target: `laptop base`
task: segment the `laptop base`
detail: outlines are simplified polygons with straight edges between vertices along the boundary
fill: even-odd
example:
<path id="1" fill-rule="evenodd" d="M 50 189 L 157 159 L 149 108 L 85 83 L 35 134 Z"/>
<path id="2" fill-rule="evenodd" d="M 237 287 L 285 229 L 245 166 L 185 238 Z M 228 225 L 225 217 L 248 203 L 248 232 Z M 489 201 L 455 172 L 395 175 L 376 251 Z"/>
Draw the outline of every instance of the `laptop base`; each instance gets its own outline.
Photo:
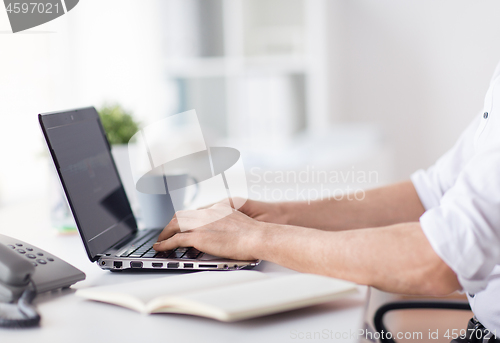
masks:
<path id="1" fill-rule="evenodd" d="M 115 271 L 122 270 L 133 269 L 182 270 L 235 270 L 242 269 L 246 267 L 256 267 L 261 261 L 241 261 L 226 259 L 210 259 L 211 256 L 207 256 L 206 260 L 202 258 L 194 260 L 180 259 L 161 259 L 157 258 L 145 259 L 143 258 L 139 259 L 119 258 L 108 256 L 99 259 L 97 262 L 102 269 Z"/>

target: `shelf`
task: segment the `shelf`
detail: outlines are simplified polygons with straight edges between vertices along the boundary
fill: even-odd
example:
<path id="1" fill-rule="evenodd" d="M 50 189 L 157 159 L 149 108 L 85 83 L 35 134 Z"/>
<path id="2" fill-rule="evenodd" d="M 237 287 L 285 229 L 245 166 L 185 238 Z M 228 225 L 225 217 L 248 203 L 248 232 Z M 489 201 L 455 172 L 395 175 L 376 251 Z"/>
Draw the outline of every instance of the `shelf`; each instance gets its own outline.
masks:
<path id="1" fill-rule="evenodd" d="M 230 146 L 238 149 L 244 158 L 245 165 L 260 168 L 264 170 L 297 170 L 309 165 L 321 169 L 344 167 L 375 156 L 386 148 L 382 138 L 381 130 L 377 126 L 369 124 L 340 124 L 327 128 L 324 133 L 313 135 L 306 133 L 296 135 L 283 144 L 274 145 L 268 139 L 261 145 L 255 140 L 228 139 L 219 141 L 219 146 Z"/>
<path id="2" fill-rule="evenodd" d="M 195 108 L 202 124 L 214 139 L 237 137 L 246 141 L 258 141 L 261 135 L 268 141 L 284 142 L 302 132 L 320 132 L 329 126 L 332 115 L 330 109 L 331 98 L 328 81 L 328 0 L 170 0 L 163 2 L 168 6 L 162 13 L 165 30 L 165 51 L 162 75 L 176 88 L 177 104 L 171 108 L 177 113 Z"/>
<path id="3" fill-rule="evenodd" d="M 301 56 L 256 56 L 258 57 L 240 58 L 212 57 L 200 58 L 169 59 L 165 61 L 167 76 L 175 78 L 194 78 L 213 77 L 236 76 L 252 74 L 286 74 L 305 73 L 307 69 L 306 59 Z"/>

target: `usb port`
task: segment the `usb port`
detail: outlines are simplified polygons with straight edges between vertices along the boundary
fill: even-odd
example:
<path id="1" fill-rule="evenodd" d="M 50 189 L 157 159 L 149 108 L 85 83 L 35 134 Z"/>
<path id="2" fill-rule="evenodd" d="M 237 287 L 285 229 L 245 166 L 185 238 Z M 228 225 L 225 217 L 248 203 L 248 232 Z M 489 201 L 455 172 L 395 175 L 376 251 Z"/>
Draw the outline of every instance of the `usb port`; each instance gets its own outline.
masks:
<path id="1" fill-rule="evenodd" d="M 168 262 L 167 264 L 167 268 L 172 269 L 180 268 L 179 267 L 179 262 Z"/>
<path id="2" fill-rule="evenodd" d="M 130 263 L 131 268 L 141 268 L 143 267 L 143 263 L 139 261 L 135 261 Z"/>
<path id="3" fill-rule="evenodd" d="M 217 265 L 213 264 L 199 264 L 199 267 L 202 268 L 217 268 Z"/>
<path id="4" fill-rule="evenodd" d="M 153 262 L 152 264 L 153 268 L 159 268 L 163 267 L 163 263 Z"/>
<path id="5" fill-rule="evenodd" d="M 185 263 L 183 264 L 184 268 L 193 268 L 194 267 L 193 263 Z"/>

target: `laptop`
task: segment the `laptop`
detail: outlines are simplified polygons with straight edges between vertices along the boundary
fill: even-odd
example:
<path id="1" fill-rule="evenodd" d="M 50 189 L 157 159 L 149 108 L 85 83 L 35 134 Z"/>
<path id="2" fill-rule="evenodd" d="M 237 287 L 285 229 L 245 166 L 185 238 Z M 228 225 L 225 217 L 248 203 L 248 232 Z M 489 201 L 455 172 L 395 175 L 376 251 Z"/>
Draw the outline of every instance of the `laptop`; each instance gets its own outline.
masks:
<path id="1" fill-rule="evenodd" d="M 98 114 L 94 107 L 42 114 L 38 116 L 42 131 L 80 235 L 90 261 L 95 262 L 103 269 L 114 271 L 129 269 L 212 270 L 233 270 L 256 266 L 260 261 L 256 260 L 250 261 L 233 260 L 210 255 L 192 248 L 179 248 L 164 252 L 156 252 L 152 247 L 163 228 L 139 230 L 129 202 L 112 156 L 110 146 Z"/>

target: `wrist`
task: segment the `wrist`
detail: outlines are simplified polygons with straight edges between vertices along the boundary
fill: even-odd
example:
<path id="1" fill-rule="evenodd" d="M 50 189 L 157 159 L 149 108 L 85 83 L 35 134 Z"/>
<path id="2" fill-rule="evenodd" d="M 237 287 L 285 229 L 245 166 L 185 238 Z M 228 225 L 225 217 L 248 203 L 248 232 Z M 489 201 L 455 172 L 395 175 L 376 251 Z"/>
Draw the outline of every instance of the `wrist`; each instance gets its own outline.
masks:
<path id="1" fill-rule="evenodd" d="M 261 260 L 269 260 L 268 254 L 274 245 L 274 237 L 276 233 L 276 229 L 281 225 L 272 223 L 262 222 L 257 222 L 258 226 L 254 232 L 255 234 L 252 241 L 252 247 L 251 249 L 253 258 Z"/>

